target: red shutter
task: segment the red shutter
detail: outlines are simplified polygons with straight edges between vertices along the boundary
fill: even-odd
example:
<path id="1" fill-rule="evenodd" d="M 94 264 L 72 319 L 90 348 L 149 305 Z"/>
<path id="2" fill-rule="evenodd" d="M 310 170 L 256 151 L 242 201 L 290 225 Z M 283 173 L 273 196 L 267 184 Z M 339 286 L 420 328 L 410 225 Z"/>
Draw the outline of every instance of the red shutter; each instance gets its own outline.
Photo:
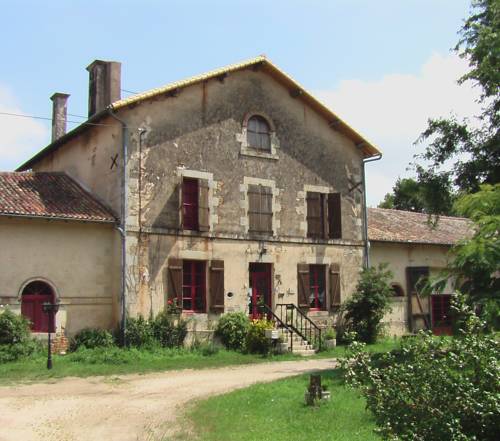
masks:
<path id="1" fill-rule="evenodd" d="M 341 296 L 340 273 L 340 268 L 339 264 L 331 264 L 330 267 L 330 308 L 337 307 L 341 305 Z"/>
<path id="2" fill-rule="evenodd" d="M 340 193 L 329 193 L 328 196 L 328 210 L 329 232 L 329 237 L 331 238 L 338 239 L 342 238 L 342 227 L 341 204 L 341 197 Z"/>
<path id="3" fill-rule="evenodd" d="M 210 262 L 210 277 L 209 282 L 210 310 L 214 312 L 224 312 L 224 260 L 214 260 Z"/>
<path id="4" fill-rule="evenodd" d="M 309 293 L 310 289 L 309 276 L 309 265 L 305 264 L 298 264 L 297 266 L 298 272 L 297 276 L 298 280 L 298 306 L 301 308 L 309 308 Z"/>
<path id="5" fill-rule="evenodd" d="M 168 276 L 167 299 L 170 300 L 177 299 L 177 305 L 180 306 L 182 305 L 182 268 L 183 262 L 181 259 L 173 258 L 168 258 Z"/>
<path id="6" fill-rule="evenodd" d="M 199 179 L 198 182 L 199 189 L 198 194 L 198 221 L 199 231 L 209 231 L 209 225 L 210 227 L 209 218 L 209 190 L 208 181 L 204 179 Z"/>

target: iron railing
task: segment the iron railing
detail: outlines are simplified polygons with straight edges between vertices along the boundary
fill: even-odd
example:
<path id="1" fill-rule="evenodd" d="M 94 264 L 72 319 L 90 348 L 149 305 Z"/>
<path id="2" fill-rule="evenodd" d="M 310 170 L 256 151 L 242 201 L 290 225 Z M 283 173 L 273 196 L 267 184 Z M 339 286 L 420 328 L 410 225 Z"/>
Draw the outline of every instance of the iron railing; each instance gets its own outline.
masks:
<path id="1" fill-rule="evenodd" d="M 267 305 L 263 304 L 264 305 L 259 305 L 260 312 L 267 315 L 268 320 L 275 321 L 277 325 L 277 327 L 288 333 L 288 337 L 289 347 L 290 351 L 293 351 L 293 336 L 294 330 L 289 327 L 285 322 L 283 322 L 281 318 L 277 316 L 273 310 Z"/>
<path id="2" fill-rule="evenodd" d="M 305 341 L 321 350 L 322 340 L 322 330 L 310 319 L 294 304 L 288 303 L 290 304 L 276 304 L 276 315 L 279 319 L 282 322 L 290 329 L 302 337 Z"/>

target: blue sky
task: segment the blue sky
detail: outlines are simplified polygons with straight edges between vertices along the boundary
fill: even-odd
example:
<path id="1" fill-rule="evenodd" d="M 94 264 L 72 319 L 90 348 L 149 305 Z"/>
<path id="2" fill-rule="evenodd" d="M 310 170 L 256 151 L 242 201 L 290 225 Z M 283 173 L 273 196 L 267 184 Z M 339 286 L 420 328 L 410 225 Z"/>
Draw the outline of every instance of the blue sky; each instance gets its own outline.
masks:
<path id="1" fill-rule="evenodd" d="M 405 168 L 415 150 L 411 144 L 425 127 L 425 117 L 437 112 L 467 114 L 475 110 L 467 104 L 474 91 L 462 89 L 465 95 L 458 100 L 454 82 L 466 66 L 449 52 L 458 39 L 457 32 L 469 10 L 469 0 L 419 0 L 241 1 L 189 1 L 26 1 L 2 1 L 2 24 L 0 31 L 2 46 L 2 68 L 0 72 L 0 111 L 49 117 L 51 113 L 50 97 L 54 91 L 70 93 L 69 114 L 87 115 L 87 65 L 96 58 L 120 61 L 122 65 L 122 88 L 138 92 L 260 54 L 264 54 L 326 103 L 343 118 L 384 151 L 384 160 L 370 166 L 368 176 L 370 183 L 369 201 L 375 205 L 398 176 L 408 175 Z M 12 169 L 49 142 L 49 121 L 0 116 L 0 169 Z M 438 96 L 444 89 L 448 95 Z M 405 121 L 397 119 L 406 114 Z"/>

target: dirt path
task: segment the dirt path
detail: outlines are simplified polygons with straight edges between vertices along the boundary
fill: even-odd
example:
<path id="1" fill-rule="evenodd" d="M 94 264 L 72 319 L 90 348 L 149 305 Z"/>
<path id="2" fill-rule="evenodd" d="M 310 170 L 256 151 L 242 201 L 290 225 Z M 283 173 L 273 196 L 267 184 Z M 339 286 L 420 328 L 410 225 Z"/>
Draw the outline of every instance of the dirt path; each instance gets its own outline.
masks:
<path id="1" fill-rule="evenodd" d="M 92 440 L 121 441 L 139 441 L 155 439 L 170 428 L 187 401 L 225 392 L 260 382 L 270 381 L 314 370 L 333 368 L 334 362 L 330 359 L 267 363 L 216 369 L 175 371 L 142 375 L 127 375 L 111 377 L 68 378 L 49 383 L 0 387 L 0 441 L 88 441 Z"/>

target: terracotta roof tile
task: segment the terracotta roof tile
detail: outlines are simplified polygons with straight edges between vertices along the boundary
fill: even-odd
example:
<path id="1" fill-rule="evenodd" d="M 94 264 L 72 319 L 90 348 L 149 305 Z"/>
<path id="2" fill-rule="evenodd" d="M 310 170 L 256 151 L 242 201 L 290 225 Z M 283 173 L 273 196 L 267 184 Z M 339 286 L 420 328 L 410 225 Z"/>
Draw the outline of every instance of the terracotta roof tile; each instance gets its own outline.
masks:
<path id="1" fill-rule="evenodd" d="M 370 241 L 377 241 L 411 243 L 422 243 L 451 245 L 460 240 L 471 236 L 473 232 L 472 227 L 472 223 L 469 219 L 454 217 L 440 216 L 437 225 L 434 227 L 428 223 L 428 215 L 419 213 L 390 209 L 368 208 L 368 234 Z"/>
<path id="2" fill-rule="evenodd" d="M 57 218 L 99 222 L 114 222 L 115 219 L 111 212 L 65 173 L 51 172 L 0 172 L 0 215 L 7 216 L 19 216 L 34 217 Z"/>

